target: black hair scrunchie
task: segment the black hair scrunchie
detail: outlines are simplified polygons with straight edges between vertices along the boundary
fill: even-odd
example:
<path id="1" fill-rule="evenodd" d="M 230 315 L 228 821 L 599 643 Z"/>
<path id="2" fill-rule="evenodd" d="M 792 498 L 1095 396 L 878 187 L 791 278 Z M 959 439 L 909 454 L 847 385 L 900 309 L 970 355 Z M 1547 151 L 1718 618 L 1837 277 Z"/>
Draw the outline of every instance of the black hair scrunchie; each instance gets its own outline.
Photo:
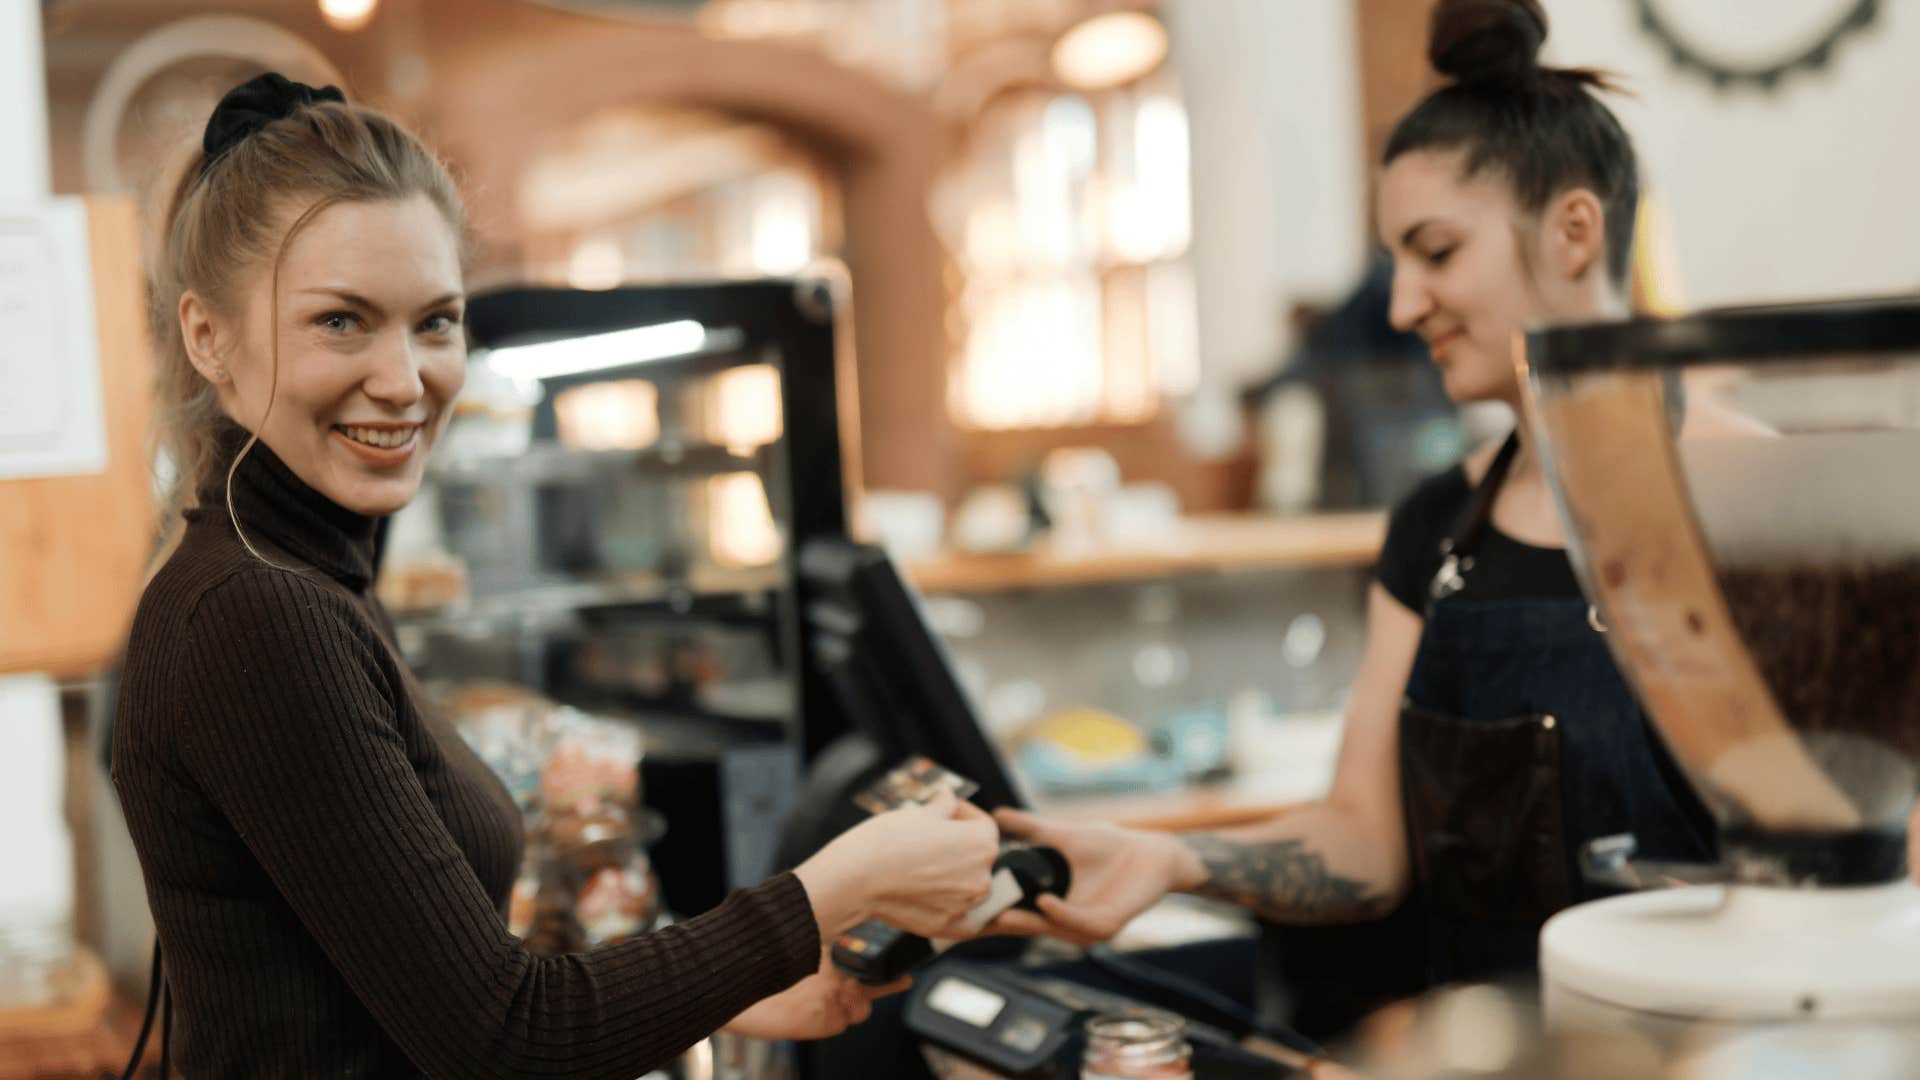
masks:
<path id="1" fill-rule="evenodd" d="M 334 85 L 317 88 L 290 80 L 278 73 L 269 71 L 230 90 L 219 102 L 208 121 L 203 137 L 202 175 L 231 148 L 270 123 L 291 115 L 301 108 L 323 101 L 346 103 L 345 95 Z"/>

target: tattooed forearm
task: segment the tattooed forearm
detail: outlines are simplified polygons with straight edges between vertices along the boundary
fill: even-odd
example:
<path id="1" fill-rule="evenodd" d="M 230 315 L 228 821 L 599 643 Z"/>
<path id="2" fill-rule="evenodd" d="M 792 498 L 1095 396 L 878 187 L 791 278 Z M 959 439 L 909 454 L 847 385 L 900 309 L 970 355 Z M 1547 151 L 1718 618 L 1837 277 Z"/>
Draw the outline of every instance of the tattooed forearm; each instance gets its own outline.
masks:
<path id="1" fill-rule="evenodd" d="M 1386 913 L 1385 897 L 1370 890 L 1365 882 L 1331 874 L 1323 857 L 1297 839 L 1266 841 L 1235 841 L 1205 834 L 1181 837 L 1208 870 L 1208 880 L 1193 892 L 1248 907 L 1258 914 L 1277 921 L 1315 923 L 1354 921 L 1377 917 Z"/>

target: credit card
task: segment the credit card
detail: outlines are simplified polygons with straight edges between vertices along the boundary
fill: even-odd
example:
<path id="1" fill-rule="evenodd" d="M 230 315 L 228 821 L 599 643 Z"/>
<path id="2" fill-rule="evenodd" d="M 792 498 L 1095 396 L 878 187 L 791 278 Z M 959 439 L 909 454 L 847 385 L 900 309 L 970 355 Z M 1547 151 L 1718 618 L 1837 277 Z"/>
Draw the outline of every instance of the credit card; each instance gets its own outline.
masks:
<path id="1" fill-rule="evenodd" d="M 897 766 L 854 797 L 855 804 L 870 813 L 879 814 L 906 805 L 925 804 L 941 790 L 952 791 L 957 798 L 966 799 L 978 790 L 978 784 L 939 765 L 924 755 L 916 755 Z"/>

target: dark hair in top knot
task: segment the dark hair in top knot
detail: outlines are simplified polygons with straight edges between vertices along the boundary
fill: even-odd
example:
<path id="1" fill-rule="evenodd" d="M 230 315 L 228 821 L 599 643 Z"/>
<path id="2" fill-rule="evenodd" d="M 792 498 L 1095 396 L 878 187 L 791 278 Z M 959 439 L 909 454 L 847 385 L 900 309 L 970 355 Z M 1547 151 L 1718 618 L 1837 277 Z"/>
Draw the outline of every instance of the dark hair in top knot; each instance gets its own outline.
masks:
<path id="1" fill-rule="evenodd" d="M 1458 83 L 1489 82 L 1524 83 L 1539 73 L 1538 55 L 1547 35 L 1547 20 L 1537 0 L 1442 0 L 1433 9 L 1428 54 L 1433 69 Z"/>
<path id="2" fill-rule="evenodd" d="M 1608 274 L 1617 285 L 1626 283 L 1639 198 L 1636 156 L 1627 132 L 1592 91 L 1615 89 L 1604 74 L 1590 70 L 1541 67 L 1537 58 L 1549 27 L 1539 0 L 1439 0 L 1432 17 L 1428 55 L 1436 70 L 1454 81 L 1429 94 L 1398 122 L 1386 143 L 1382 165 L 1413 151 L 1462 150 L 1468 177 L 1492 168 L 1506 175 L 1522 208 L 1534 213 L 1543 210 L 1555 196 L 1579 186 L 1589 189 L 1602 203 L 1606 220 Z"/>
<path id="3" fill-rule="evenodd" d="M 234 146 L 276 120 L 285 119 L 301 109 L 322 102 L 347 103 L 343 93 L 333 85 L 317 88 L 291 80 L 276 72 L 267 72 L 235 87 L 225 94 L 210 117 L 203 135 L 203 157 L 200 171 L 203 175 Z"/>

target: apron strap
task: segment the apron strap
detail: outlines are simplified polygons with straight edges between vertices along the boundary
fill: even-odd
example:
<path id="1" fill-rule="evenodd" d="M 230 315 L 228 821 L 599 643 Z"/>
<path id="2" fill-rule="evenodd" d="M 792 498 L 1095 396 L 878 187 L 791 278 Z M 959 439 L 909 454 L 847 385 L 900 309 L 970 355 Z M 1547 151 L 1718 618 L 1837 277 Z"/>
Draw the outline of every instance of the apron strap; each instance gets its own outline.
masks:
<path id="1" fill-rule="evenodd" d="M 1519 448 L 1520 440 L 1517 428 L 1506 439 L 1440 546 L 1443 561 L 1429 586 L 1429 603 L 1451 596 L 1465 587 L 1465 574 L 1473 566 L 1473 553 L 1490 520 L 1494 500 L 1506 477 Z"/>

